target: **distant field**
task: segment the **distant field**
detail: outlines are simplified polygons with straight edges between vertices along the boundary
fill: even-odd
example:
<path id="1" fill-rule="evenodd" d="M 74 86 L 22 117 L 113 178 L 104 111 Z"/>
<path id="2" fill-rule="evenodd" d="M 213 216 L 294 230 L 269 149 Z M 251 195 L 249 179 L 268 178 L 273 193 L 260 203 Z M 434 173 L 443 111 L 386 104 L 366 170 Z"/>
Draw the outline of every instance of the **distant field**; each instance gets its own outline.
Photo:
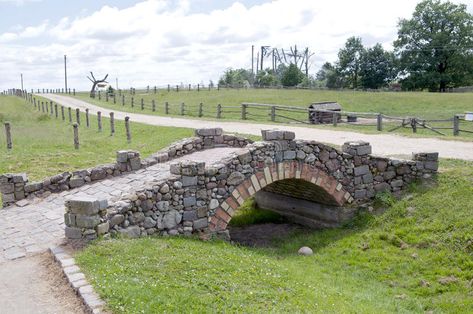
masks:
<path id="1" fill-rule="evenodd" d="M 223 106 L 222 119 L 239 120 L 241 113 L 239 106 L 244 102 L 248 102 L 294 106 L 307 107 L 311 102 L 334 101 L 340 103 L 345 111 L 381 113 L 389 116 L 404 117 L 419 117 L 425 119 L 451 119 L 456 114 L 461 114 L 467 111 L 473 111 L 473 93 L 447 93 L 443 94 L 422 92 L 370 92 L 348 91 L 308 90 L 258 89 L 223 89 L 219 91 L 215 90 L 189 91 L 175 91 L 159 90 L 155 95 L 152 90 L 148 93 L 138 90 L 134 96 L 134 107 L 131 108 L 131 96 L 128 91 L 124 92 L 125 98 L 125 106 L 122 106 L 121 96 L 116 98 L 116 105 L 110 97 L 108 104 L 103 95 L 101 100 L 89 98 L 89 93 L 80 93 L 75 97 L 109 108 L 119 108 L 124 111 L 139 112 L 150 114 L 165 115 L 164 103 L 169 102 L 169 115 L 180 116 L 181 103 L 185 103 L 185 117 L 197 117 L 199 103 L 203 103 L 203 118 L 216 119 L 218 103 Z M 249 109 L 248 121 L 261 121 L 270 122 L 269 109 L 253 109 Z M 358 126 L 339 124 L 337 129 L 351 129 L 370 133 L 377 132 L 372 120 L 371 125 L 363 126 Z M 279 114 L 302 120 L 307 120 L 307 114 L 299 112 L 282 112 Z M 437 136 L 436 134 L 426 130 L 419 130 L 419 136 Z M 431 125 L 439 127 L 452 127 L 451 121 L 444 123 L 434 123 Z M 384 132 L 396 126 L 399 122 L 385 123 Z M 413 133 L 410 129 L 396 130 L 396 133 L 407 134 Z M 292 123 L 293 121 L 278 116 L 277 122 Z M 463 122 L 462 127 L 473 130 L 473 123 L 467 123 Z M 458 139 L 472 139 L 473 135 L 464 133 Z M 151 105 L 153 98 L 156 103 L 156 112 L 152 112 Z M 144 101 L 145 111 L 141 111 L 141 97 Z M 452 130 L 443 130 L 448 136 L 452 136 Z M 322 126 L 327 129 L 332 126 Z"/>
<path id="2" fill-rule="evenodd" d="M 17 97 L 7 96 L 0 96 L 0 174 L 26 172 L 31 180 L 38 180 L 53 174 L 91 167 L 103 163 L 113 162 L 116 157 L 116 151 L 122 149 L 131 149 L 140 151 L 143 156 L 147 156 L 156 151 L 179 139 L 193 135 L 193 130 L 182 128 L 160 127 L 146 125 L 131 122 L 132 142 L 127 144 L 123 121 L 116 121 L 116 132 L 114 136 L 110 137 L 109 119 L 103 118 L 103 132 L 99 133 L 97 129 L 97 121 L 95 116 L 91 116 L 91 128 L 85 128 L 85 115 L 81 116 L 82 124 L 79 129 L 80 149 L 75 151 L 73 144 L 73 130 L 71 124 L 35 111 L 30 104 L 25 104 L 24 100 Z M 3 123 L 7 121 L 11 122 L 12 127 L 13 147 L 12 151 L 7 151 Z"/>

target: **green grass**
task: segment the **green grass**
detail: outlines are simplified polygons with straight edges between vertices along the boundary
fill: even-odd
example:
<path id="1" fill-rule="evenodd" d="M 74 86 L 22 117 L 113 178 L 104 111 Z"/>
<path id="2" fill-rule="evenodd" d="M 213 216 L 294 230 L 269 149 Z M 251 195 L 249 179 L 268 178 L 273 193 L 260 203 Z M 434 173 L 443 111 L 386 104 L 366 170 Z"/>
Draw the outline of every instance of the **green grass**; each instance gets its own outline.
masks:
<path id="1" fill-rule="evenodd" d="M 35 111 L 32 105 L 26 104 L 23 99 L 16 97 L 0 96 L 0 122 L 2 126 L 0 133 L 0 173 L 11 173 L 26 172 L 32 182 L 58 173 L 91 167 L 99 164 L 113 162 L 116 158 L 116 151 L 122 149 L 131 149 L 140 151 L 142 156 L 146 157 L 171 143 L 184 137 L 193 136 L 193 130 L 183 128 L 161 127 L 152 126 L 131 122 L 132 142 L 127 144 L 123 121 L 116 121 L 116 132 L 114 136 L 110 137 L 109 119 L 103 118 L 103 132 L 97 132 L 97 116 L 90 116 L 91 128 L 85 127 L 85 115 L 80 116 L 82 124 L 79 128 L 80 149 L 75 151 L 73 143 L 73 130 L 71 124 L 61 121 L 59 112 L 59 119 Z M 11 122 L 12 128 L 13 148 L 10 152 L 6 148 L 6 141 L 2 123 L 7 121 Z"/>
<path id="2" fill-rule="evenodd" d="M 113 104 L 112 98 L 107 104 L 103 96 L 101 101 L 89 98 L 89 93 L 79 93 L 76 97 L 104 107 L 133 112 L 143 112 L 140 107 L 141 97 L 145 103 L 145 114 L 165 115 L 164 102 L 170 102 L 170 116 L 180 116 L 180 105 L 183 101 L 186 105 L 186 117 L 197 117 L 199 103 L 204 103 L 204 119 L 216 119 L 216 108 L 219 103 L 224 106 L 222 118 L 228 120 L 240 120 L 240 108 L 234 108 L 225 109 L 225 106 L 238 106 L 244 102 L 250 102 L 307 107 L 311 102 L 326 101 L 336 101 L 340 103 L 345 111 L 382 113 L 389 116 L 406 117 L 418 117 L 426 119 L 451 119 L 454 114 L 459 114 L 472 110 L 473 93 L 448 93 L 406 92 L 370 92 L 348 91 L 308 90 L 260 89 L 224 89 L 208 91 L 182 91 L 178 92 L 162 90 L 156 94 L 137 91 L 134 97 L 134 108 L 130 108 L 131 96 L 126 92 L 126 106 L 121 106 L 121 98 L 117 96 L 117 103 Z M 268 110 L 249 109 L 248 121 L 270 122 Z M 339 124 L 336 129 L 355 130 L 364 133 L 377 133 L 376 128 L 373 124 L 364 126 Z M 422 136 L 435 137 L 440 136 L 428 130 L 419 129 L 417 135 L 412 134 L 412 129 L 399 129 L 395 133 L 412 136 Z M 448 137 L 440 137 L 450 139 L 472 140 L 473 135 L 466 133 L 461 133 L 459 137 L 453 137 L 452 130 L 442 130 Z M 291 113 L 285 112 L 281 115 L 287 115 L 302 120 L 307 120 L 306 113 Z M 473 131 L 473 123 L 462 122 L 460 128 Z M 384 132 L 396 126 L 398 122 L 386 122 L 384 128 Z M 441 127 L 452 127 L 452 122 L 445 123 L 431 123 L 432 126 Z M 157 108 L 155 113 L 151 111 L 151 99 L 156 100 Z M 291 121 L 283 118 L 277 118 L 278 122 L 291 123 Z M 325 125 L 312 127 L 334 128 L 331 126 Z"/>
<path id="3" fill-rule="evenodd" d="M 189 238 L 146 238 L 134 240 L 117 239 L 97 241 L 75 255 L 77 261 L 102 297 L 106 299 L 111 310 L 117 313 L 149 313 L 172 312 L 207 313 L 211 312 L 278 313 L 292 312 L 369 313 L 423 313 L 430 310 L 436 313 L 473 313 L 473 290 L 471 286 L 473 275 L 473 166 L 471 162 L 442 160 L 437 185 L 428 190 L 413 186 L 409 196 L 395 202 L 388 196 L 382 196 L 380 202 L 393 204 L 383 215 L 374 215 L 367 213 L 360 214 L 354 221 L 341 228 L 296 234 L 278 242 L 271 248 L 248 248 L 217 241 L 204 242 Z M 297 256 L 296 251 L 305 244 L 314 250 L 314 255 L 309 257 Z M 452 275 L 458 281 L 441 285 L 439 279 Z"/>
<path id="4" fill-rule="evenodd" d="M 254 224 L 265 223 L 280 223 L 285 221 L 284 217 L 283 217 L 277 213 L 267 210 L 257 208 L 254 198 L 249 198 L 241 205 L 239 209 L 232 218 L 229 225 L 237 227 L 250 225 Z"/>

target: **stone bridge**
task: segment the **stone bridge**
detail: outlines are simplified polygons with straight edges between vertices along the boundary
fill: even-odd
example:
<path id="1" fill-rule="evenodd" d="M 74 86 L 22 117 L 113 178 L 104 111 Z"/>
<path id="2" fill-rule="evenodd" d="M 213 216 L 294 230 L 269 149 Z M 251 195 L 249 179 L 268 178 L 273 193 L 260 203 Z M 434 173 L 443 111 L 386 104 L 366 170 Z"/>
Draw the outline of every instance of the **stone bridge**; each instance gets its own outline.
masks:
<path id="1" fill-rule="evenodd" d="M 291 218 L 296 222 L 313 227 L 331 227 L 353 217 L 359 203 L 368 202 L 378 193 L 385 191 L 398 194 L 415 180 L 430 179 L 438 170 L 438 153 L 415 153 L 412 160 L 397 160 L 372 156 L 370 144 L 363 142 L 346 142 L 341 151 L 318 142 L 296 140 L 293 132 L 272 130 L 262 132 L 263 141 L 254 143 L 248 140 L 222 135 L 222 129 L 200 129 L 196 131 L 197 137 L 186 141 L 180 147 L 182 156 L 186 146 L 190 152 L 200 145 L 200 149 L 212 147 L 245 146 L 210 164 L 193 160 L 193 155 L 188 155 L 189 159 L 171 163 L 168 176 L 149 181 L 139 188 L 124 194 L 112 202 L 95 198 L 73 197 L 66 202 L 65 224 L 67 237 L 93 239 L 100 235 L 121 233 L 133 237 L 155 234 L 168 235 L 185 235 L 198 234 L 205 239 L 214 234 L 228 237 L 227 226 L 238 207 L 248 198 L 254 196 L 259 207 L 271 209 Z M 133 169 L 133 162 L 145 167 L 154 161 L 138 162 L 137 152 L 118 152 L 118 167 L 125 171 Z M 171 158 L 168 151 L 165 160 Z"/>

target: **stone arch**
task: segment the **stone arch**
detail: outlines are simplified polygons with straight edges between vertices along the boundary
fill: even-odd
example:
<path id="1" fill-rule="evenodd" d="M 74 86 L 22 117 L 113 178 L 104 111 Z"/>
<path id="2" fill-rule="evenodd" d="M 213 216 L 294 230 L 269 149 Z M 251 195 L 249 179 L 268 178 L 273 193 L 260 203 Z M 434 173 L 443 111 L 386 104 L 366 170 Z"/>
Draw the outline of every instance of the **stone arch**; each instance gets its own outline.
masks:
<path id="1" fill-rule="evenodd" d="M 235 213 L 236 209 L 241 206 L 246 199 L 254 195 L 260 190 L 273 183 L 290 179 L 295 179 L 308 182 L 320 188 L 325 194 L 329 196 L 335 206 L 341 207 L 353 201 L 351 194 L 344 189 L 342 184 L 338 182 L 335 178 L 329 175 L 324 171 L 312 165 L 295 161 L 285 161 L 276 163 L 259 168 L 257 172 L 245 179 L 235 187 L 231 195 L 221 202 L 215 210 L 215 214 L 210 219 L 209 228 L 212 232 L 225 231 L 228 224 Z"/>

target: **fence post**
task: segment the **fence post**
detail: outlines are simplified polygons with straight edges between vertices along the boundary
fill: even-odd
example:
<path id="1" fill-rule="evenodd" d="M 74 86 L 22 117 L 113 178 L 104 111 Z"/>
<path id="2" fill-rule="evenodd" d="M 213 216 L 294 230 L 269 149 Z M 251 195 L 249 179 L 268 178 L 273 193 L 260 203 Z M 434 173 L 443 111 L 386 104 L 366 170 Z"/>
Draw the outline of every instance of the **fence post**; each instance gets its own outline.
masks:
<path id="1" fill-rule="evenodd" d="M 169 103 L 167 102 L 165 102 L 165 114 L 169 114 Z"/>
<path id="2" fill-rule="evenodd" d="M 460 132 L 459 128 L 460 120 L 459 115 L 455 114 L 453 120 L 453 134 L 454 136 L 458 136 L 459 134 L 459 130 Z"/>
<path id="3" fill-rule="evenodd" d="M 134 97 L 131 97 L 131 106 L 133 109 L 134 105 Z"/>
<path id="4" fill-rule="evenodd" d="M 218 104 L 217 107 L 217 119 L 220 119 L 221 118 L 222 108 L 221 104 Z"/>
<path id="5" fill-rule="evenodd" d="M 247 105 L 245 104 L 241 104 L 241 118 L 242 120 L 246 120 L 247 118 Z"/>
<path id="6" fill-rule="evenodd" d="M 10 150 L 12 149 L 11 129 L 11 126 L 9 122 L 5 122 L 5 129 L 7 145 L 7 149 Z"/>
<path id="7" fill-rule="evenodd" d="M 197 91 L 200 92 L 200 84 L 198 84 L 197 87 Z"/>
<path id="8" fill-rule="evenodd" d="M 79 141 L 78 124 L 76 123 L 73 124 L 74 140 L 74 147 L 75 149 L 79 149 Z"/>
<path id="9" fill-rule="evenodd" d="M 113 103 L 116 104 L 116 96 L 114 93 L 113 98 Z"/>
<path id="10" fill-rule="evenodd" d="M 54 114 L 53 109 L 53 103 L 54 102 L 50 101 L 50 115 L 52 116 Z"/>
<path id="11" fill-rule="evenodd" d="M 62 121 L 65 121 L 65 117 L 64 106 L 61 105 L 61 113 Z"/>
<path id="12" fill-rule="evenodd" d="M 382 125 L 383 121 L 383 119 L 382 114 L 378 114 L 377 117 L 377 131 L 382 131 L 383 127 Z"/>
<path id="13" fill-rule="evenodd" d="M 170 84 L 168 84 L 168 88 L 167 89 L 169 93 L 170 91 Z"/>
<path id="14" fill-rule="evenodd" d="M 108 92 L 105 93 L 106 101 L 107 103 L 109 100 L 109 96 Z"/>
<path id="15" fill-rule="evenodd" d="M 156 106 L 154 98 L 152 101 L 152 111 L 155 112 L 156 110 Z"/>
<path id="16" fill-rule="evenodd" d="M 125 95 L 123 95 L 121 96 L 122 100 L 122 106 L 125 106 Z"/>
<path id="17" fill-rule="evenodd" d="M 200 103 L 199 106 L 198 116 L 201 117 L 203 116 L 203 103 Z"/>
<path id="18" fill-rule="evenodd" d="M 55 117 L 57 120 L 58 116 L 58 105 L 59 104 L 55 103 L 54 107 L 55 111 L 54 109 L 55 113 Z"/>
<path id="19" fill-rule="evenodd" d="M 188 91 L 191 91 L 191 84 L 188 84 Z"/>
<path id="20" fill-rule="evenodd" d="M 144 100 L 145 99 L 141 98 L 141 110 L 144 110 Z"/>
<path id="21" fill-rule="evenodd" d="M 42 100 L 41 103 L 41 109 L 44 114 L 45 111 L 44 107 L 44 103 Z"/>
<path id="22" fill-rule="evenodd" d="M 271 121 L 274 122 L 275 122 L 276 116 L 276 108 L 275 106 L 271 106 Z"/>
<path id="23" fill-rule="evenodd" d="M 338 122 L 338 113 L 333 113 L 332 116 L 332 121 L 333 119 L 332 123 L 333 121 L 333 126 L 336 127 Z"/>
<path id="24" fill-rule="evenodd" d="M 72 112 L 71 107 L 68 107 L 69 122 L 72 123 Z"/>
<path id="25" fill-rule="evenodd" d="M 89 120 L 89 109 L 87 108 L 85 109 L 86 123 L 86 127 L 88 128 L 90 127 Z"/>
<path id="26" fill-rule="evenodd" d="M 129 121 L 130 118 L 127 115 L 125 118 L 125 124 L 126 132 L 127 142 L 130 143 L 131 141 L 131 137 Z"/>
<path id="27" fill-rule="evenodd" d="M 179 92 L 179 87 L 180 86 L 176 85 L 176 92 Z"/>
<path id="28" fill-rule="evenodd" d="M 181 104 L 180 110 L 180 114 L 182 117 L 185 113 L 185 104 L 183 101 Z"/>
<path id="29" fill-rule="evenodd" d="M 80 109 L 78 108 L 76 108 L 76 121 L 79 126 L 80 124 Z"/>
<path id="30" fill-rule="evenodd" d="M 101 93 L 102 92 L 98 91 L 98 99 L 101 100 Z"/>
<path id="31" fill-rule="evenodd" d="M 73 94 L 75 97 L 76 94 L 75 87 L 73 90 Z"/>
<path id="32" fill-rule="evenodd" d="M 98 111 L 97 114 L 98 130 L 100 132 L 102 132 L 102 120 L 101 111 Z"/>
<path id="33" fill-rule="evenodd" d="M 158 87 L 154 86 L 154 94 L 158 93 L 157 92 L 157 88 Z"/>
<path id="34" fill-rule="evenodd" d="M 149 93 L 149 88 L 150 90 L 149 86 L 148 84 L 146 93 Z"/>
<path id="35" fill-rule="evenodd" d="M 113 136 L 115 132 L 114 117 L 114 113 L 112 112 L 110 112 L 110 122 L 111 136 Z"/>

